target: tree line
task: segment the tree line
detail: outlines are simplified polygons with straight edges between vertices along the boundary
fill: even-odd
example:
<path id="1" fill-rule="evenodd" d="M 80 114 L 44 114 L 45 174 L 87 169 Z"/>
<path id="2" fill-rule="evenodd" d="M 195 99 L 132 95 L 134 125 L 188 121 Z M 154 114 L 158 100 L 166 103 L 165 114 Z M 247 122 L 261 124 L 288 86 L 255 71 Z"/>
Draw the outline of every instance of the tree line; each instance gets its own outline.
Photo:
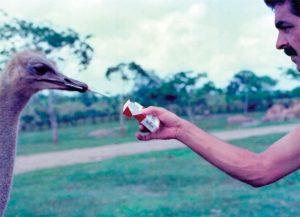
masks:
<path id="1" fill-rule="evenodd" d="M 288 105 L 299 96 L 300 90 L 298 87 L 292 90 L 280 90 L 276 89 L 277 81 L 268 76 L 258 76 L 254 72 L 247 70 L 242 70 L 234 75 L 225 88 L 217 88 L 213 81 L 207 80 L 207 73 L 195 73 L 191 71 L 173 73 L 165 77 L 161 78 L 152 71 L 148 72 L 143 70 L 144 75 L 134 79 L 135 84 L 130 92 L 125 94 L 108 97 L 100 97 L 91 92 L 82 94 L 65 95 L 55 91 L 55 97 L 54 108 L 57 120 L 58 126 L 63 127 L 73 126 L 85 124 L 93 124 L 120 120 L 120 106 L 129 98 L 138 102 L 146 106 L 154 105 L 164 107 L 169 109 L 181 116 L 185 116 L 192 121 L 198 116 L 205 116 L 213 114 L 236 113 L 245 113 L 250 112 L 265 111 L 275 103 L 280 102 Z M 35 96 L 23 112 L 20 125 L 22 130 L 42 130 L 51 128 L 51 118 L 47 110 L 48 107 L 47 94 L 42 93 Z M 120 127 L 124 127 L 123 122 L 120 122 Z M 291 68 L 286 74 L 290 76 Z M 138 67 L 143 68 L 135 63 Z"/>

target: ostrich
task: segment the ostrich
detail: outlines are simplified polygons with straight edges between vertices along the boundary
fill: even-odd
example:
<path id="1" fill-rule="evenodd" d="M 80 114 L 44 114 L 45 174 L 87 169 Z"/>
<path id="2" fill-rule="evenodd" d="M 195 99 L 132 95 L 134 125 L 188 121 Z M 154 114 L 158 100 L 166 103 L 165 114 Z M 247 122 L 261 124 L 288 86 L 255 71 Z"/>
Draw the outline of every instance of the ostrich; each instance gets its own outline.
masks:
<path id="1" fill-rule="evenodd" d="M 24 52 L 17 53 L 8 63 L 4 71 L 0 75 L 0 217 L 3 216 L 6 208 L 12 182 L 16 145 L 16 139 L 18 128 L 19 117 L 22 110 L 32 95 L 41 90 L 46 89 L 56 89 L 72 91 L 86 92 L 89 89 L 87 85 L 78 81 L 69 78 L 60 73 L 53 62 L 48 59 L 41 53 L 34 51 L 22 51 Z"/>

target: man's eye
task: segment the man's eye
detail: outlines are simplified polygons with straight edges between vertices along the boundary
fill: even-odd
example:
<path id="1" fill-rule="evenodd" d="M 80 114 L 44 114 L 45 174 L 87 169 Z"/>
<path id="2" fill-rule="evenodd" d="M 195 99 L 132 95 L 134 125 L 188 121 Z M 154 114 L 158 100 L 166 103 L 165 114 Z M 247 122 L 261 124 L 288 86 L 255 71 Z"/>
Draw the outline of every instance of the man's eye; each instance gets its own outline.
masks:
<path id="1" fill-rule="evenodd" d="M 281 29 L 283 32 L 287 32 L 293 27 L 289 26 L 282 26 Z"/>

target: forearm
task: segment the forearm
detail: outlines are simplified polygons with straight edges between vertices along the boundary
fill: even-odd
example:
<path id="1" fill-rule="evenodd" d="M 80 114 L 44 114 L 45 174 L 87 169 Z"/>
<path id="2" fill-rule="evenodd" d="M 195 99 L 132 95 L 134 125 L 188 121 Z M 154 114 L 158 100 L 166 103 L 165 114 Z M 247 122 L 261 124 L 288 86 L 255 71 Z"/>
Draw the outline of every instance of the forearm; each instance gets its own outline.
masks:
<path id="1" fill-rule="evenodd" d="M 263 185 L 268 184 L 267 175 L 267 162 L 258 154 L 251 152 L 247 150 L 227 143 L 205 132 L 189 122 L 183 121 L 182 125 L 177 134 L 177 139 L 185 144 L 206 160 L 231 176 L 242 181 L 254 186 L 259 186 Z"/>
<path id="2" fill-rule="evenodd" d="M 143 111 L 147 114 L 157 115 L 162 124 L 160 128 L 157 132 L 144 135 L 138 134 L 137 138 L 144 141 L 155 139 L 177 139 L 189 147 L 209 162 L 233 177 L 256 187 L 266 185 L 274 182 L 300 168 L 300 148 L 299 144 L 300 136 L 300 126 L 295 129 L 291 132 L 274 143 L 267 149 L 263 152 L 258 154 L 249 151 L 243 148 L 238 147 L 225 142 L 205 132 L 196 126 L 182 119 L 174 114 L 162 108 L 154 107 L 149 107 Z"/>

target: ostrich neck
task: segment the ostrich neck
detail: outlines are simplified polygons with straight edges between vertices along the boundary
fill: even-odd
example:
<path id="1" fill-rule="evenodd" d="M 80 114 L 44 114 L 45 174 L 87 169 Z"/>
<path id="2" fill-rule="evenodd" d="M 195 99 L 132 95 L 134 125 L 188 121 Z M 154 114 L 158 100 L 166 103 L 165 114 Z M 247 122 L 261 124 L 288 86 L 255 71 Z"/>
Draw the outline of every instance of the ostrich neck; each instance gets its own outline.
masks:
<path id="1" fill-rule="evenodd" d="M 18 125 L 19 116 L 22 110 L 28 101 L 31 95 L 27 95 L 22 92 L 15 92 L 13 87 L 6 86 L 6 85 L 0 82 L 0 146 L 0 217 L 2 217 L 4 214 L 8 199 L 12 181 L 15 153 L 16 140 Z"/>

